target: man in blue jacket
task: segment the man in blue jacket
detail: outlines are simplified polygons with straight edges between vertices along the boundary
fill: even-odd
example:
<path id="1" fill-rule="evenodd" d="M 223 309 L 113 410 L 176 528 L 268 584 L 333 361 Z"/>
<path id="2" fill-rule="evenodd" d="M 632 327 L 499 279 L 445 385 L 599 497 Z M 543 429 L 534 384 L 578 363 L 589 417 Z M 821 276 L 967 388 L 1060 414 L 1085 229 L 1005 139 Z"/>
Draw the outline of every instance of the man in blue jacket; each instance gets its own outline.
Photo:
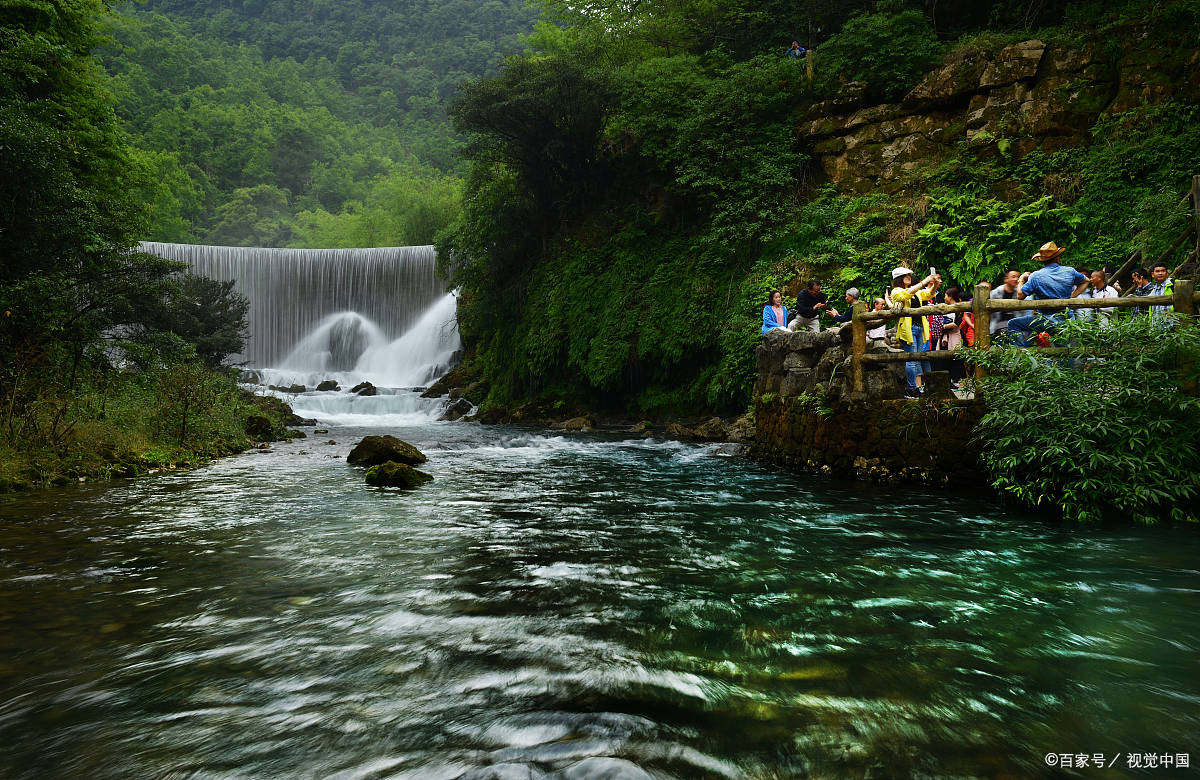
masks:
<path id="1" fill-rule="evenodd" d="M 1089 282 L 1088 277 L 1071 267 L 1061 265 L 1058 260 L 1065 250 L 1052 242 L 1047 242 L 1030 259 L 1042 262 L 1044 267 L 1031 273 L 1026 272 L 1019 278 L 1016 296 L 1019 301 L 1031 297 L 1037 300 L 1074 298 L 1085 290 Z M 1008 331 L 1019 346 L 1029 346 L 1029 334 L 1033 332 L 1050 332 L 1065 320 L 1065 309 L 1048 310 L 1043 308 L 1028 316 L 1016 317 L 1008 322 Z"/>

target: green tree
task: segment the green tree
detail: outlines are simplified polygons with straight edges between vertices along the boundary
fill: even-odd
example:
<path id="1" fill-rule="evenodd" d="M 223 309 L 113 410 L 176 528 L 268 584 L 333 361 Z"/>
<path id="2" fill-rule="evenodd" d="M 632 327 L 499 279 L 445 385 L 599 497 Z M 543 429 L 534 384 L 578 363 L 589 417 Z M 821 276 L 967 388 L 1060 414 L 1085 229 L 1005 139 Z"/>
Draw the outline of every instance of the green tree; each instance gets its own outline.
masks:
<path id="1" fill-rule="evenodd" d="M 820 47 L 818 59 L 819 80 L 824 91 L 831 93 L 847 82 L 862 82 L 866 84 L 868 97 L 877 100 L 891 100 L 903 94 L 938 60 L 942 50 L 929 17 L 917 9 L 897 10 L 901 3 L 879 3 L 880 10 L 855 16 L 846 21 L 840 30 Z"/>

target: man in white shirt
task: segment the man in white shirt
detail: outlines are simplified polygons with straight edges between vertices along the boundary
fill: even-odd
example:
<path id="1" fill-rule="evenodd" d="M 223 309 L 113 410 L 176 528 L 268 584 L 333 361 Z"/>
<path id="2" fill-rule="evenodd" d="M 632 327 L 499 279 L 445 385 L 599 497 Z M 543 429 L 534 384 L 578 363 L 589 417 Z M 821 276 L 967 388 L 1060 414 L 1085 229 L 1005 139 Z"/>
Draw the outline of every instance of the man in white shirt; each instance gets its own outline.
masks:
<path id="1" fill-rule="evenodd" d="M 1104 299 L 1120 297 L 1118 293 L 1112 286 L 1108 285 L 1105 271 L 1099 269 L 1091 272 L 1089 280 L 1089 287 L 1077 297 L 1081 298 Z M 1074 310 L 1076 318 L 1080 320 L 1099 320 L 1103 323 L 1107 323 L 1116 310 L 1113 308 L 1105 308 L 1101 309 L 1080 309 Z"/>

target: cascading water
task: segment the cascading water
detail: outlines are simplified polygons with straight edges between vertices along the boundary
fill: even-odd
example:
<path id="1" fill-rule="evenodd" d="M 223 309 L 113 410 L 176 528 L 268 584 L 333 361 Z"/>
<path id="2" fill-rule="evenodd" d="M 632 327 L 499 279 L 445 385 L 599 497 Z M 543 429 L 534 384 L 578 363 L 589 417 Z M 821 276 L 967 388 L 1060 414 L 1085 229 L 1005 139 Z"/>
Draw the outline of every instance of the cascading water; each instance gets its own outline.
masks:
<path id="1" fill-rule="evenodd" d="M 360 422 L 369 417 L 381 422 L 390 417 L 429 416 L 439 405 L 420 401 L 414 393 L 393 391 L 428 384 L 449 369 L 461 348 L 456 319 L 456 298 L 436 275 L 436 257 L 432 246 L 328 250 L 227 247 L 143 242 L 142 251 L 187 263 L 193 273 L 222 281 L 235 281 L 235 289 L 249 300 L 249 327 L 245 354 L 234 357 L 255 371 L 264 385 L 304 385 L 307 391 L 289 398 L 297 413 L 331 422 L 349 416 Z M 344 392 L 364 380 L 381 388 L 378 396 L 362 397 Z M 317 383 L 335 379 L 343 392 L 314 392 Z"/>

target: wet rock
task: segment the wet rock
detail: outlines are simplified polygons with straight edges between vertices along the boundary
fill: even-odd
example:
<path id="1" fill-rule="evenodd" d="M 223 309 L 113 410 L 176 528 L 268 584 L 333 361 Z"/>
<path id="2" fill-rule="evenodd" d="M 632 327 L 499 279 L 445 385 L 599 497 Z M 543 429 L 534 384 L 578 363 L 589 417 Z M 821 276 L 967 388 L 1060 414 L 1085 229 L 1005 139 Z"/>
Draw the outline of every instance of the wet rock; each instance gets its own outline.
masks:
<path id="1" fill-rule="evenodd" d="M 312 432 L 315 434 L 326 434 L 329 432 L 328 429 L 316 429 Z"/>
<path id="2" fill-rule="evenodd" d="M 456 421 L 469 414 L 474 408 L 470 402 L 464 398 L 457 398 L 446 410 L 439 419 L 445 421 Z"/>
<path id="3" fill-rule="evenodd" d="M 683 440 L 689 440 L 693 438 L 694 434 L 691 429 L 677 422 L 671 422 L 666 427 L 666 432 L 668 436 Z"/>
<path id="4" fill-rule="evenodd" d="M 753 413 L 746 413 L 737 419 L 727 427 L 727 436 L 730 442 L 743 443 L 748 443 L 753 440 L 755 433 L 755 419 Z"/>
<path id="5" fill-rule="evenodd" d="M 367 381 L 363 381 L 351 389 L 351 392 L 361 396 L 374 396 L 378 395 L 378 389 L 371 383 Z"/>
<path id="6" fill-rule="evenodd" d="M 432 475 L 418 470 L 407 464 L 389 461 L 368 468 L 365 475 L 366 484 L 377 486 L 395 487 L 411 489 L 434 480 Z"/>
<path id="7" fill-rule="evenodd" d="M 248 369 L 242 369 L 238 375 L 238 382 L 248 384 L 262 384 L 262 377 L 259 371 Z"/>
<path id="8" fill-rule="evenodd" d="M 347 461 L 353 465 L 372 466 L 379 465 L 390 461 L 412 466 L 427 462 L 426 456 L 410 444 L 390 435 L 373 435 L 365 437 L 355 446 L 347 457 Z"/>
<path id="9" fill-rule="evenodd" d="M 724 441 L 727 437 L 726 427 L 720 418 L 714 416 L 695 427 L 692 432 L 695 439 L 702 441 L 713 442 Z"/>
<path id="10" fill-rule="evenodd" d="M 464 365 L 459 365 L 434 382 L 428 389 L 421 393 L 421 397 L 428 398 L 436 398 L 444 396 L 453 388 L 460 388 L 468 385 L 473 379 L 473 373 Z"/>
<path id="11" fill-rule="evenodd" d="M 316 390 L 321 392 L 336 391 L 341 388 L 336 380 L 325 380 L 317 385 Z"/>
<path id="12" fill-rule="evenodd" d="M 654 429 L 654 422 L 647 420 L 643 420 L 631 426 L 626 432 L 636 434 L 644 434 Z"/>
<path id="13" fill-rule="evenodd" d="M 288 386 L 271 385 L 267 386 L 269 390 L 291 394 L 300 394 L 306 392 L 306 386 L 301 384 L 293 384 Z"/>
<path id="14" fill-rule="evenodd" d="M 596 424 L 593 418 L 585 415 L 585 416 L 574 417 L 560 422 L 554 423 L 551 427 L 556 430 L 572 432 L 589 432 L 594 431 Z"/>
<path id="15" fill-rule="evenodd" d="M 288 429 L 285 434 L 285 437 L 289 439 L 298 438 L 306 438 L 307 434 L 301 431 L 293 429 Z"/>
<path id="16" fill-rule="evenodd" d="M 314 426 L 318 424 L 318 420 L 315 418 L 303 418 L 293 413 L 290 413 L 285 420 L 285 424 L 291 426 Z"/>

